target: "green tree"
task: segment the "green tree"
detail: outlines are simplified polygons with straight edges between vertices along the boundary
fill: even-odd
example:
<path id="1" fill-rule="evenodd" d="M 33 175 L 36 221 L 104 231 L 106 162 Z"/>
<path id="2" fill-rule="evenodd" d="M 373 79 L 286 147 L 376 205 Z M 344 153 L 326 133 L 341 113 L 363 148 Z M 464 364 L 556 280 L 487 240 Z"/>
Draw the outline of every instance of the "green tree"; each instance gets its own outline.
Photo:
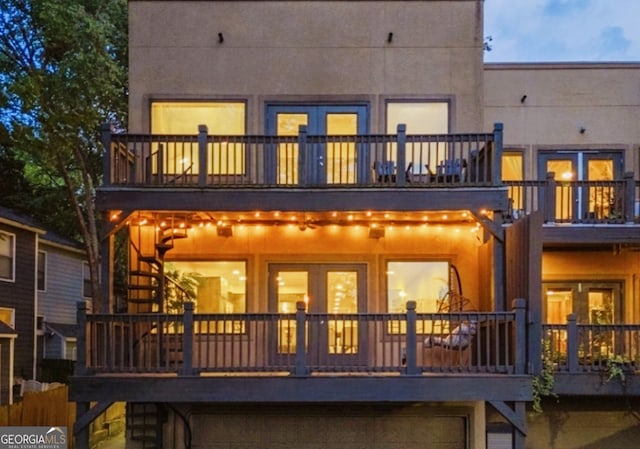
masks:
<path id="1" fill-rule="evenodd" d="M 11 149 L 21 155 L 19 159 L 25 162 L 23 174 L 36 189 L 30 205 L 33 212 L 64 215 L 65 211 L 74 215 L 77 222 L 77 235 L 85 244 L 91 275 L 95 310 L 102 306 L 98 281 L 99 253 L 99 218 L 94 205 L 95 188 L 101 181 L 102 148 L 100 142 L 100 124 L 107 121 L 124 123 L 126 113 L 127 45 L 127 0 L 0 0 L 0 120 L 9 133 Z M 66 198 L 61 198 L 60 189 L 66 191 Z"/>

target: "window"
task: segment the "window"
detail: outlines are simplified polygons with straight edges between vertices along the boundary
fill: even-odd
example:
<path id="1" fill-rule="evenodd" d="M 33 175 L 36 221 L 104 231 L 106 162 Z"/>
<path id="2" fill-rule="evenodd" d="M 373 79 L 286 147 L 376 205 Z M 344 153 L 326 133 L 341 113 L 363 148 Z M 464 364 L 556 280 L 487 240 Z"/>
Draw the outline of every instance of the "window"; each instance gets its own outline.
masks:
<path id="1" fill-rule="evenodd" d="M 421 313 L 430 313 L 437 312 L 449 289 L 449 262 L 437 261 L 390 261 L 387 265 L 387 297 L 389 313 L 401 313 L 406 311 L 406 303 L 411 300 L 416 302 L 416 312 Z"/>
<path id="2" fill-rule="evenodd" d="M 523 184 L 517 185 L 517 182 L 524 180 L 524 167 L 523 154 L 521 151 L 505 150 L 502 155 L 501 168 L 502 176 L 502 180 L 508 183 L 513 180 L 515 185 L 509 185 L 508 189 L 511 210 L 514 215 L 518 214 L 525 209 L 525 190 Z"/>
<path id="3" fill-rule="evenodd" d="M 189 135 L 197 134 L 199 125 L 206 125 L 209 135 L 229 136 L 244 135 L 246 131 L 246 106 L 244 102 L 154 102 L 151 106 L 151 133 L 156 134 Z M 245 174 L 245 144 L 230 142 L 208 143 L 207 154 L 208 167 L 206 173 L 220 175 Z M 197 145 L 186 142 L 168 142 L 162 147 L 165 172 L 171 174 L 182 174 L 195 175 L 200 171 Z M 157 171 L 154 158 L 154 170 Z"/>
<path id="4" fill-rule="evenodd" d="M 386 133 L 391 134 L 396 134 L 398 124 L 405 124 L 407 134 L 447 134 L 449 130 L 449 102 L 439 102 L 389 101 L 386 106 Z M 435 142 L 426 149 L 422 146 L 407 146 L 406 165 L 413 163 L 413 173 L 424 173 L 427 167 L 437 167 L 439 161 L 448 158 L 447 151 L 447 146 L 445 142 Z M 386 157 L 390 160 L 396 160 L 396 144 L 389 146 L 389 153 Z"/>
<path id="5" fill-rule="evenodd" d="M 15 235 L 2 232 L 0 232 L 0 280 L 11 281 L 15 281 Z"/>
<path id="6" fill-rule="evenodd" d="M 68 338 L 64 340 L 63 354 L 65 360 L 77 360 L 77 340 Z"/>
<path id="7" fill-rule="evenodd" d="M 0 321 L 10 326 L 10 327 L 15 329 L 15 309 L 10 308 L 6 308 L 0 307 Z"/>
<path id="8" fill-rule="evenodd" d="M 168 304 L 167 309 L 171 311 L 171 301 L 177 301 L 173 308 L 180 307 L 180 302 L 179 290 L 189 290 L 195 297 L 195 311 L 199 314 L 205 313 L 220 314 L 239 314 L 246 313 L 246 261 L 173 261 L 165 264 L 165 273 L 174 287 L 168 286 Z M 244 324 L 236 320 L 223 320 L 199 324 L 202 332 L 214 332 L 237 333 L 244 332 Z"/>
<path id="9" fill-rule="evenodd" d="M 88 262 L 84 261 L 83 264 L 83 296 L 86 298 L 92 298 L 92 290 L 91 275 L 89 266 Z"/>
<path id="10" fill-rule="evenodd" d="M 389 313 L 404 313 L 407 309 L 407 301 L 416 301 L 416 313 L 433 313 L 441 311 L 443 302 L 447 300 L 449 289 L 449 275 L 450 267 L 448 262 L 440 261 L 389 261 L 387 265 L 387 308 Z M 389 333 L 405 333 L 406 322 L 390 323 Z M 430 332 L 432 324 L 420 322 L 416 325 L 418 333 Z"/>
<path id="11" fill-rule="evenodd" d="M 46 291 L 46 269 L 47 253 L 43 251 L 38 251 L 37 270 L 37 287 L 38 291 Z"/>

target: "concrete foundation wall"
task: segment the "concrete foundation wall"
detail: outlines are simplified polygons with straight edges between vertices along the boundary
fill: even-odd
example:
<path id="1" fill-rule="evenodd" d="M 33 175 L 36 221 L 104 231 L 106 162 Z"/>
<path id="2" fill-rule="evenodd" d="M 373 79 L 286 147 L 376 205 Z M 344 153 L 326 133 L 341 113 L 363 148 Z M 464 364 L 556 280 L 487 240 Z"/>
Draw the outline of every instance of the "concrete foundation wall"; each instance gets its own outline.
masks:
<path id="1" fill-rule="evenodd" d="M 543 414 L 529 416 L 526 449 L 637 449 L 640 441 L 640 417 L 638 413 L 640 404 L 636 398 L 625 397 L 613 398 L 586 398 L 576 399 L 563 397 L 558 400 L 549 398 L 543 402 Z"/>

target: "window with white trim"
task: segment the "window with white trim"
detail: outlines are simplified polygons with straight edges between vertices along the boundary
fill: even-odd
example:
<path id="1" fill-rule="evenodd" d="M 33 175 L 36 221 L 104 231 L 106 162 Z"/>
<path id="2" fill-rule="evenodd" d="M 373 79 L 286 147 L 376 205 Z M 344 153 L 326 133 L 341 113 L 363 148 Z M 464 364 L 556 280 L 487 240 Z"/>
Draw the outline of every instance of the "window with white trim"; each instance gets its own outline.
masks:
<path id="1" fill-rule="evenodd" d="M 0 280 L 9 281 L 15 281 L 15 235 L 3 232 L 0 232 Z"/>
<path id="2" fill-rule="evenodd" d="M 8 308 L 0 307 L 0 321 L 8 325 L 12 328 L 15 329 L 15 309 L 11 308 Z"/>
<path id="3" fill-rule="evenodd" d="M 46 291 L 46 279 L 47 257 L 47 253 L 43 251 L 38 251 L 37 270 L 37 287 L 38 291 Z"/>

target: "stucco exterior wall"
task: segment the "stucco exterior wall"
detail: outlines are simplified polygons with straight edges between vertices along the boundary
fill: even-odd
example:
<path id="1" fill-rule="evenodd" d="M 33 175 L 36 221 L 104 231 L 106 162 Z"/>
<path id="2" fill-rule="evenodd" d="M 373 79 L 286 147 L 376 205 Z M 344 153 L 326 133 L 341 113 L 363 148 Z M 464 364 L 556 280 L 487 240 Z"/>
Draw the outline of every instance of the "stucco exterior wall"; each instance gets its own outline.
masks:
<path id="1" fill-rule="evenodd" d="M 535 175 L 537 149 L 625 149 L 625 171 L 638 171 L 638 145 L 640 141 L 640 129 L 637 125 L 637 119 L 640 114 L 640 64 L 628 63 L 621 64 L 485 64 L 484 88 L 485 108 L 485 128 L 496 122 L 504 122 L 504 146 L 525 149 L 526 179 L 534 179 Z M 579 132 L 584 127 L 584 133 Z"/>
<path id="2" fill-rule="evenodd" d="M 460 0 L 456 1 L 321 1 L 181 1 L 153 2 L 133 1 L 129 3 L 130 75 L 129 115 L 131 132 L 143 132 L 149 128 L 149 99 L 244 99 L 248 101 L 248 133 L 264 133 L 263 113 L 265 101 L 363 101 L 369 103 L 372 132 L 383 128 L 383 118 L 380 112 L 386 98 L 434 98 L 452 101 L 452 126 L 453 130 L 476 131 L 482 127 L 482 0 Z"/>
<path id="3" fill-rule="evenodd" d="M 529 414 L 526 449 L 597 449 L 604 448 L 627 449 L 637 448 L 640 437 L 640 427 L 637 413 L 632 411 L 638 407 L 634 400 L 628 397 L 612 398 L 571 398 L 563 397 L 558 400 L 551 398 L 543 402 L 543 414 Z"/>

